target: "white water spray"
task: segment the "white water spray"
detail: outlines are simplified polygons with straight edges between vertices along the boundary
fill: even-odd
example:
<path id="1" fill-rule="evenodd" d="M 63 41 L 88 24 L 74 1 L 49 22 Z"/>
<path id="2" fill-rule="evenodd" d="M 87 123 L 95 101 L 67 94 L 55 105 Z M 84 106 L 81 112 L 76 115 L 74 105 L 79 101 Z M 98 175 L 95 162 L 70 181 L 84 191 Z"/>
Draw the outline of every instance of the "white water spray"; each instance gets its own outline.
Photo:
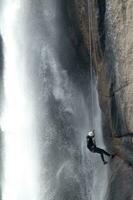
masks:
<path id="1" fill-rule="evenodd" d="M 89 151 L 86 147 L 86 140 L 84 139 L 82 142 L 82 162 L 83 174 L 85 178 L 85 183 L 86 195 L 88 198 L 88 200 L 105 200 L 107 199 L 108 179 L 108 165 L 103 165 L 103 163 L 99 154 L 95 154 L 90 152 Z M 93 85 L 93 96 L 94 100 L 93 104 L 94 116 L 93 114 L 94 119 L 93 129 L 95 129 L 95 133 L 96 145 L 100 148 L 101 148 L 105 149 L 104 140 L 103 142 L 102 123 L 101 112 L 99 104 L 98 95 L 96 87 L 96 83 L 94 80 Z M 85 139 L 87 131 L 87 125 L 86 127 L 86 131 L 84 137 Z M 106 156 L 105 160 L 109 159 Z M 91 125 L 88 127 L 92 127 Z"/>
<path id="2" fill-rule="evenodd" d="M 98 155 L 90 155 L 86 147 L 86 143 L 84 142 L 83 151 L 81 155 L 83 162 L 83 169 L 81 165 L 81 177 L 75 169 L 79 167 L 77 162 L 73 158 L 77 154 L 75 146 L 80 144 L 82 139 L 75 142 L 72 147 L 70 140 L 78 140 L 78 137 L 73 137 L 81 134 L 84 141 L 89 127 L 88 107 L 86 105 L 82 92 L 75 87 L 75 79 L 71 82 L 69 78 L 70 73 L 67 73 L 68 67 L 58 59 L 61 50 L 65 53 L 70 50 L 71 55 L 71 49 L 67 48 L 70 42 L 65 45 L 59 44 L 59 36 L 62 34 L 64 38 L 68 40 L 66 30 L 63 30 L 64 24 L 59 23 L 58 11 L 60 11 L 60 7 L 56 9 L 57 4 L 53 4 L 54 0 L 50 0 L 44 1 L 44 7 L 51 11 L 52 17 L 47 10 L 44 22 L 39 15 L 40 31 L 30 34 L 31 26 L 25 33 L 28 38 L 24 38 L 22 20 L 24 13 L 24 3 L 27 4 L 29 3 L 21 0 L 6 0 L 3 4 L 1 18 L 1 30 L 4 46 L 4 83 L 5 99 L 3 112 L 1 120 L 2 129 L 4 133 L 4 161 L 3 165 L 4 170 L 2 186 L 2 200 L 38 200 L 42 199 L 49 200 L 57 200 L 66 198 L 69 193 L 68 199 L 80 195 L 80 191 L 73 185 L 80 185 L 82 193 L 81 199 L 103 200 L 105 196 L 107 181 L 107 168 L 103 169 L 103 165 Z M 39 103 L 44 106 L 41 111 L 38 105 L 38 116 L 44 119 L 39 123 L 43 123 L 42 131 L 37 126 L 43 137 L 41 142 L 43 149 L 40 156 L 38 152 L 38 143 L 36 133 L 36 124 L 34 116 L 35 112 L 33 104 L 33 100 L 30 96 L 29 92 L 31 88 L 30 84 L 26 85 L 28 81 L 26 70 L 27 67 L 25 59 L 26 55 L 25 39 L 30 40 L 31 44 L 34 40 L 34 47 L 38 49 L 38 34 L 42 39 L 41 43 L 48 41 L 50 43 L 48 47 L 49 51 L 49 58 L 44 55 L 44 61 L 48 63 L 46 71 L 50 73 L 45 73 L 47 80 L 45 84 L 46 88 L 40 99 Z M 95 90 L 95 100 L 94 104 L 96 111 L 95 122 L 95 126 L 97 138 L 97 144 L 103 148 L 100 111 L 98 103 L 98 98 Z M 45 112 L 45 101 L 49 99 L 49 94 L 53 94 L 50 97 L 54 101 L 47 104 L 48 108 L 51 112 L 49 119 L 51 123 L 44 117 L 45 113 L 47 117 L 49 113 Z M 34 5 L 34 1 L 31 10 L 35 14 L 32 20 L 31 27 L 35 23 L 36 15 L 33 9 Z M 30 60 L 36 54 L 31 51 L 28 56 Z M 55 115 L 54 110 L 59 118 L 50 118 L 52 114 Z M 69 137 L 68 141 L 63 139 L 62 134 Z M 48 180 L 44 181 L 45 171 L 45 166 Z M 50 33 L 49 36 L 45 33 L 46 29 Z M 89 179 L 88 170 L 91 174 L 91 179 Z M 49 46 L 53 47 L 53 55 Z M 40 168 L 44 166 L 40 176 Z M 45 62 L 42 67 L 45 72 Z M 84 190 L 89 188 L 90 190 L 85 193 Z M 39 157 L 43 156 L 41 162 Z M 37 56 L 40 62 L 41 57 Z M 59 140 L 56 140 L 56 134 L 57 136 Z M 44 28 L 44 32 L 40 27 Z M 51 71 L 47 71 L 50 67 Z M 40 163 L 44 165 L 40 167 Z M 40 197 L 40 189 L 42 193 Z M 46 49 L 46 44 L 43 48 Z M 55 128 L 57 124 L 58 129 Z M 36 23 L 34 28 L 36 28 Z M 54 126 L 49 125 L 54 124 Z M 48 134 L 46 138 L 47 131 Z"/>
<path id="3" fill-rule="evenodd" d="M 32 107 L 32 103 L 31 99 L 27 94 L 30 89 L 25 83 L 26 79 L 25 74 L 25 67 L 24 56 L 23 52 L 24 45 L 21 44 L 25 38 L 21 38 L 21 41 L 17 40 L 20 37 L 18 33 L 18 28 L 21 29 L 18 19 L 21 14 L 21 1 L 17 0 L 8 0 L 3 3 L 3 8 L 1 18 L 1 32 L 3 40 L 4 46 L 4 90 L 5 98 L 4 107 L 1 119 L 1 126 L 4 133 L 4 141 L 3 168 L 2 193 L 2 200 L 27 200 L 31 199 L 34 200 L 38 200 L 39 191 L 38 187 L 39 173 L 39 166 L 38 168 L 39 163 L 37 151 L 36 137 L 34 121 L 34 111 Z"/>
<path id="4" fill-rule="evenodd" d="M 108 182 L 108 165 L 104 166 L 102 161 L 100 157 L 100 155 L 94 155 L 95 159 L 94 163 L 94 167 L 93 171 L 94 175 L 93 185 L 92 200 L 98 200 L 96 199 L 102 200 L 106 200 L 107 196 Z M 96 131 L 96 145 L 101 148 L 105 149 L 105 147 L 103 139 L 102 125 L 102 121 L 101 112 L 99 104 L 98 93 L 96 87 L 96 86 L 93 87 L 94 91 L 95 99 L 94 108 L 95 114 L 94 119 L 94 127 Z M 109 158 L 105 157 L 105 161 L 106 160 Z"/>

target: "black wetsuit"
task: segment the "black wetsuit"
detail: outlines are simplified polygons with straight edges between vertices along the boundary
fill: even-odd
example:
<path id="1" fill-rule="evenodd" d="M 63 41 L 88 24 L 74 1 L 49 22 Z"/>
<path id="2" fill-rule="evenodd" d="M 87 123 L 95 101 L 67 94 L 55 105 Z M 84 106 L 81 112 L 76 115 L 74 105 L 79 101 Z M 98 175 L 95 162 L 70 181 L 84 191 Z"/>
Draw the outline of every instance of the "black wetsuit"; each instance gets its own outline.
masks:
<path id="1" fill-rule="evenodd" d="M 105 165 L 106 162 L 104 158 L 104 155 L 106 155 L 110 157 L 112 155 L 110 154 L 104 150 L 97 147 L 96 146 L 94 142 L 93 143 L 93 138 L 88 136 L 87 137 L 87 147 L 91 152 L 95 153 L 99 153 L 101 156 L 101 158 Z"/>

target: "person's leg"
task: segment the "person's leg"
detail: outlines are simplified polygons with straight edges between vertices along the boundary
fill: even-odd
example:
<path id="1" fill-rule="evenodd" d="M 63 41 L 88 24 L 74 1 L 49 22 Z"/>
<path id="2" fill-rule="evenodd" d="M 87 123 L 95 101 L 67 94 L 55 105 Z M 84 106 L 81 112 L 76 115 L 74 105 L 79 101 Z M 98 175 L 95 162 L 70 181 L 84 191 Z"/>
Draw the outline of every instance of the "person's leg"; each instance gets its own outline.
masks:
<path id="1" fill-rule="evenodd" d="M 104 156 L 104 155 L 111 156 L 111 155 L 104 150 L 96 147 L 94 151 L 95 153 L 99 153 L 101 156 L 101 158 L 104 164 L 107 164 L 107 161 L 105 161 Z"/>
<path id="2" fill-rule="evenodd" d="M 105 161 L 103 153 L 100 153 L 101 157 L 102 160 L 104 164 L 108 163 Z"/>
<path id="3" fill-rule="evenodd" d="M 109 158 L 111 155 L 111 154 L 102 149 L 96 147 L 95 150 L 97 153 L 104 154 L 108 156 Z"/>

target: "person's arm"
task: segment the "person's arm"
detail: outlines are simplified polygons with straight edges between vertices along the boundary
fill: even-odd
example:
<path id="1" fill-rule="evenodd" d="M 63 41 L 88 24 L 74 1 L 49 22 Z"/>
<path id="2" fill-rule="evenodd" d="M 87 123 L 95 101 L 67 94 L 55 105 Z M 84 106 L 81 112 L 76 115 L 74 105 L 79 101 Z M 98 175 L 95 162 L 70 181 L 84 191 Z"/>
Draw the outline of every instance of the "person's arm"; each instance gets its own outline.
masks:
<path id="1" fill-rule="evenodd" d="M 92 138 L 94 139 L 92 139 L 95 146 L 96 144 L 95 137 Z"/>

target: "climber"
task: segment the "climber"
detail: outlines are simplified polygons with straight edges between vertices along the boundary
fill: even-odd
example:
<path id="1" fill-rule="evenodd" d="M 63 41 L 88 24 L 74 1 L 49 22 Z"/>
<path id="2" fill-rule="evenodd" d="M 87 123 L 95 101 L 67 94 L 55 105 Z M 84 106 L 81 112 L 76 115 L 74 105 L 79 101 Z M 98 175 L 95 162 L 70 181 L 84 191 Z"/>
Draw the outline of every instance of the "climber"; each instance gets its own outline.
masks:
<path id="1" fill-rule="evenodd" d="M 86 137 L 87 141 L 87 147 L 91 152 L 95 153 L 99 153 L 101 156 L 101 158 L 104 164 L 106 164 L 109 162 L 105 161 L 104 156 L 105 155 L 109 157 L 114 158 L 115 155 L 113 154 L 111 154 L 102 149 L 98 148 L 96 145 L 95 138 L 95 134 L 94 130 L 90 131 L 89 131 Z"/>

